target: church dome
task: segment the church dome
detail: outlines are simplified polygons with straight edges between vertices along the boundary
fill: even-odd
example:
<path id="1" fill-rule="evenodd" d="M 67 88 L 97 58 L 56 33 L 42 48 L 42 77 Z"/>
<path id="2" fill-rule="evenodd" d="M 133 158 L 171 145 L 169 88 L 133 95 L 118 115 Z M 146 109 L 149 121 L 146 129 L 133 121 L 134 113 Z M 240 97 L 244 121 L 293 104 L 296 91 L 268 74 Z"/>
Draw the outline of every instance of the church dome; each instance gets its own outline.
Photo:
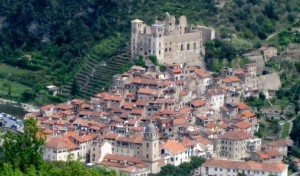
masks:
<path id="1" fill-rule="evenodd" d="M 157 130 L 156 129 L 153 123 L 149 123 L 146 125 L 145 132 L 149 133 L 153 133 Z"/>

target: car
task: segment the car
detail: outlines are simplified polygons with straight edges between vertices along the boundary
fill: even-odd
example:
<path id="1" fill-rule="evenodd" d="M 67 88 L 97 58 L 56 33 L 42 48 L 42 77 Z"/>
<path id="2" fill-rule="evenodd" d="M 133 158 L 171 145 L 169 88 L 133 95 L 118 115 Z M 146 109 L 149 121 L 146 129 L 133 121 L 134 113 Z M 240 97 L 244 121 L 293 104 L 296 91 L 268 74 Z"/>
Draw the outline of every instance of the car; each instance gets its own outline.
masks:
<path id="1" fill-rule="evenodd" d="M 11 125 L 11 129 L 17 129 L 17 125 L 13 124 Z"/>

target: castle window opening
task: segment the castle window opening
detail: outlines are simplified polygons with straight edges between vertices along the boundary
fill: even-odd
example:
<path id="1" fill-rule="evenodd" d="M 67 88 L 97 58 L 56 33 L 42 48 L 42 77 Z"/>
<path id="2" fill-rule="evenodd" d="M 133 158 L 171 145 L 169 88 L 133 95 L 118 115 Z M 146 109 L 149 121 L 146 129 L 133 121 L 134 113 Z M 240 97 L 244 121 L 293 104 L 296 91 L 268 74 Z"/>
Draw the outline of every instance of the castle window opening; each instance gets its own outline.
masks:
<path id="1" fill-rule="evenodd" d="M 188 42 L 187 46 L 187 50 L 191 49 L 190 48 L 190 44 Z"/>
<path id="2" fill-rule="evenodd" d="M 196 43 L 194 43 L 194 49 L 196 49 Z"/>
<path id="3" fill-rule="evenodd" d="M 183 44 L 181 44 L 181 51 L 183 51 Z"/>
<path id="4" fill-rule="evenodd" d="M 171 51 L 171 48 L 169 48 L 169 51 Z"/>

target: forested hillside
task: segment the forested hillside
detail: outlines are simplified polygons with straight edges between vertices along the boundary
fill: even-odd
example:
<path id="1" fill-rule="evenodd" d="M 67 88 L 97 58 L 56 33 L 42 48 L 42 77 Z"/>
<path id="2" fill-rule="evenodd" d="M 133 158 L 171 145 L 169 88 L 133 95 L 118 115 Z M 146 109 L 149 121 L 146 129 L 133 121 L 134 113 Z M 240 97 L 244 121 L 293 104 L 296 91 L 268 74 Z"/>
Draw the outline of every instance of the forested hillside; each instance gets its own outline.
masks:
<path id="1" fill-rule="evenodd" d="M 111 59 L 115 55 L 120 54 L 129 43 L 130 19 L 139 18 L 150 24 L 156 18 L 161 19 L 166 11 L 177 16 L 186 15 L 190 24 L 203 24 L 217 28 L 221 37 L 228 37 L 234 34 L 243 39 L 247 39 L 253 44 L 258 43 L 267 38 L 267 36 L 275 32 L 287 29 L 292 26 L 299 26 L 298 20 L 300 8 L 300 0 L 271 0 L 267 1 L 259 0 L 185 0 L 153 0 L 149 1 L 139 0 L 70 0 L 66 1 L 60 0 L 13 0 L 0 0 L 0 62 L 5 64 L 0 65 L 0 85 L 5 83 L 6 87 L 0 91 L 0 97 L 18 99 L 22 101 L 34 101 L 38 103 L 45 101 L 61 101 L 43 93 L 44 86 L 52 84 L 59 86 L 70 84 L 77 72 L 81 70 L 87 60 L 92 56 L 95 63 Z M 16 84 L 23 87 L 24 91 L 9 93 L 10 86 Z M 114 38 L 120 44 L 103 43 L 107 38 Z M 13 67 L 23 68 L 24 74 L 18 74 Z M 89 85 L 99 87 L 102 82 Z M 120 66 L 120 70 L 128 67 Z M 94 55 L 102 52 L 107 54 Z M 8 68 L 4 73 L 2 68 Z M 111 73 L 118 73 L 117 70 Z"/>

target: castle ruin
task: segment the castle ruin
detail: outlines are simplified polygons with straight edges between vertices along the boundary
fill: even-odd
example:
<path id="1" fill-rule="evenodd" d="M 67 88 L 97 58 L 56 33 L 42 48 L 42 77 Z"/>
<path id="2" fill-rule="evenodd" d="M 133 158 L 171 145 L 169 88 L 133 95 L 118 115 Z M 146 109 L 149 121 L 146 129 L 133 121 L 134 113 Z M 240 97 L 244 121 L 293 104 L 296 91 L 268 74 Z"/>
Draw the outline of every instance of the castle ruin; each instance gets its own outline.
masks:
<path id="1" fill-rule="evenodd" d="M 141 20 L 137 19 L 131 21 L 131 27 L 132 31 L 131 36 L 131 56 L 133 60 L 138 56 L 142 56 L 146 57 L 150 55 L 156 55 L 159 62 L 165 64 L 179 63 L 181 64 L 194 65 L 202 67 L 205 67 L 204 60 L 205 51 L 204 47 L 204 43 L 209 40 L 214 39 L 215 35 L 214 29 L 202 26 L 191 27 L 187 25 L 187 20 L 185 16 L 180 16 L 177 24 L 175 16 L 172 16 L 166 12 L 164 21 L 155 20 L 155 23 L 150 26 L 146 25 Z"/>

